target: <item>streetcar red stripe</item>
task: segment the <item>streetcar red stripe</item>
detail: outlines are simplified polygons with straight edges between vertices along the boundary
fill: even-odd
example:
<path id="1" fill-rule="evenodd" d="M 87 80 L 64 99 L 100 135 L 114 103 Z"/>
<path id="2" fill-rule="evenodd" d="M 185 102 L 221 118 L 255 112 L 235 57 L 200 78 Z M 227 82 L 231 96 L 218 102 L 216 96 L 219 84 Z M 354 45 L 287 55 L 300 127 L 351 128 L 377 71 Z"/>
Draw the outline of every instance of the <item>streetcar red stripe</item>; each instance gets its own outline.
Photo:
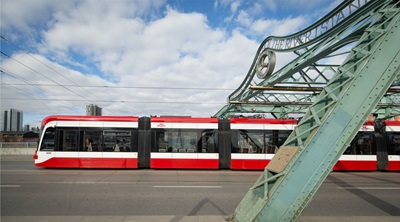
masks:
<path id="1" fill-rule="evenodd" d="M 39 167 L 54 168 L 138 168 L 138 158 L 72 158 L 58 157 L 54 157 L 40 163 L 35 163 L 35 165 Z"/>
<path id="2" fill-rule="evenodd" d="M 150 160 L 150 164 L 151 168 L 156 169 L 219 169 L 219 160 L 217 159 L 161 159 L 153 158 Z"/>

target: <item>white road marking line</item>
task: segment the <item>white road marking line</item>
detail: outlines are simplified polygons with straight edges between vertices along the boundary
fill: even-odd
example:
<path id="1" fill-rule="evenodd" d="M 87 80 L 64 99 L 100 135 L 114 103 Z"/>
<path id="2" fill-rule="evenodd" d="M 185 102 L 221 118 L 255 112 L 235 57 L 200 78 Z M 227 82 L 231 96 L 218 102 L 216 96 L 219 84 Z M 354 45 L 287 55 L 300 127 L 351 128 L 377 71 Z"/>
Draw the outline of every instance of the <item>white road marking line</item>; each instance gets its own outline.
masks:
<path id="1" fill-rule="evenodd" d="M 337 187 L 337 189 L 354 190 L 354 189 L 365 190 L 400 190 L 400 187 Z"/>
<path id="2" fill-rule="evenodd" d="M 21 187 L 21 185 L 0 185 L 0 188 L 17 188 Z"/>
<path id="3" fill-rule="evenodd" d="M 221 186 L 153 186 L 153 188 L 200 188 L 215 189 L 219 189 L 224 187 Z"/>

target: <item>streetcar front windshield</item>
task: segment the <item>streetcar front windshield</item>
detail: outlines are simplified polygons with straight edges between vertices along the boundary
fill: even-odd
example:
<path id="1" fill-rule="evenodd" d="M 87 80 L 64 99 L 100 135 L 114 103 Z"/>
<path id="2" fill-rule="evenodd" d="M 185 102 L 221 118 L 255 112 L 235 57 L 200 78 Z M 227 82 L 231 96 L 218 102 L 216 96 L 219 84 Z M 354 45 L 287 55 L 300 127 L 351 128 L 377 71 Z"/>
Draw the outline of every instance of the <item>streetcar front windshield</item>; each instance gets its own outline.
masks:
<path id="1" fill-rule="evenodd" d="M 40 150 L 45 151 L 54 151 L 55 145 L 55 129 L 54 127 L 50 127 L 43 131 L 44 136 L 43 134 L 42 140 L 40 146 Z"/>

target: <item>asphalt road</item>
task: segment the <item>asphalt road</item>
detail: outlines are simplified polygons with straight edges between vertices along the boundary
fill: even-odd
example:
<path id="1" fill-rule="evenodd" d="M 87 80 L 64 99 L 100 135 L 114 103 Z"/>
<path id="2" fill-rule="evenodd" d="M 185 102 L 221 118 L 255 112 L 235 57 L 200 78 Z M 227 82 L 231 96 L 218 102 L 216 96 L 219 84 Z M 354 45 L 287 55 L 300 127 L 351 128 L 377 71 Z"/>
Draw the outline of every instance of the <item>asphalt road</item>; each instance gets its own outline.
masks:
<path id="1" fill-rule="evenodd" d="M 127 215 L 132 216 L 173 216 L 173 218 L 188 216 L 205 216 L 209 215 L 225 217 L 233 212 L 249 188 L 262 172 L 246 171 L 198 171 L 166 170 L 99 170 L 77 169 L 44 169 L 34 167 L 32 161 L 1 161 L 1 217 L 6 220 L 21 218 L 27 220 L 33 216 L 41 217 L 46 216 L 66 217 L 89 216 L 94 217 Z M 332 172 L 328 177 L 303 213 L 300 219 L 321 217 L 326 218 L 333 217 L 352 218 L 377 217 L 396 220 L 400 218 L 400 174 L 392 172 Z"/>

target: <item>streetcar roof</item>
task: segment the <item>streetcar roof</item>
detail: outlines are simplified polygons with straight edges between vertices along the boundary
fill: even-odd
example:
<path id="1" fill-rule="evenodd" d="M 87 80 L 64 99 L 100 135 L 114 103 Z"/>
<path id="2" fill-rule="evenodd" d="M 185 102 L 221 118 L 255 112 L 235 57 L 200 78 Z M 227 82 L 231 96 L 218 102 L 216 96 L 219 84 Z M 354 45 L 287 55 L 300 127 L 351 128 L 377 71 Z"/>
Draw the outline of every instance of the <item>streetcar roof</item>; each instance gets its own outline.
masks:
<path id="1" fill-rule="evenodd" d="M 48 116 L 44 118 L 42 122 L 42 126 L 44 126 L 48 123 L 54 121 L 95 121 L 114 122 L 137 122 L 139 117 L 135 116 L 79 116 L 75 115 L 77 116 L 70 115 L 72 116 L 66 115 L 51 115 L 53 116 Z"/>

